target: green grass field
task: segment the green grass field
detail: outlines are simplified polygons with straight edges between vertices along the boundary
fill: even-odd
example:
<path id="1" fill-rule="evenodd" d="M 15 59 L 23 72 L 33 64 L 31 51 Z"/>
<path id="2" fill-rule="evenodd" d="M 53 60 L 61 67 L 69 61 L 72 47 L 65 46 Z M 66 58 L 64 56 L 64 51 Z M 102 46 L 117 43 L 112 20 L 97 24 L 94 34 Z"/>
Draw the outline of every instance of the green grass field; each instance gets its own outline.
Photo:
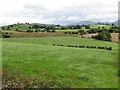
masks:
<path id="1" fill-rule="evenodd" d="M 69 29 L 67 30 L 56 30 L 56 32 L 77 32 L 81 29 Z"/>
<path id="2" fill-rule="evenodd" d="M 59 37 L 57 36 L 55 37 L 51 37 L 29 38 L 12 38 L 6 39 L 5 37 L 2 41 L 2 47 L 3 67 L 3 86 L 5 87 L 9 86 L 18 87 L 35 87 L 33 88 L 42 87 L 48 87 L 53 88 L 51 87 L 57 88 L 62 87 L 83 88 L 117 88 L 118 86 L 117 70 L 118 56 L 118 45 L 117 43 L 101 41 L 93 39 L 88 39 L 76 37 L 68 36 L 63 36 Z M 96 49 L 78 48 L 65 47 L 57 46 L 53 46 L 53 44 L 74 45 L 85 45 L 106 46 L 110 46 L 114 49 L 112 51 Z"/>
<path id="3" fill-rule="evenodd" d="M 102 28 L 105 27 L 103 28 L 108 29 L 112 27 L 111 25 L 103 25 L 97 24 L 93 24 L 89 26 L 92 28 L 98 28 L 98 27 Z"/>

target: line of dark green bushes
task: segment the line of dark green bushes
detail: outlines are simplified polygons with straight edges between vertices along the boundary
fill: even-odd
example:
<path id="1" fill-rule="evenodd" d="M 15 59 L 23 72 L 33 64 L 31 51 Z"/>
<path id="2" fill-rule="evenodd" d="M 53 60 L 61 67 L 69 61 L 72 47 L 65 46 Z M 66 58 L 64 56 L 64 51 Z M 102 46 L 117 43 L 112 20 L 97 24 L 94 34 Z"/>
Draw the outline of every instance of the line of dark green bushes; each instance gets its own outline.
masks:
<path id="1" fill-rule="evenodd" d="M 90 46 L 78 45 L 63 45 L 53 44 L 53 46 L 62 46 L 67 47 L 80 48 L 87 48 L 98 49 L 111 50 L 112 50 L 112 47 L 109 47 L 105 46 L 107 47 L 97 46 Z"/>

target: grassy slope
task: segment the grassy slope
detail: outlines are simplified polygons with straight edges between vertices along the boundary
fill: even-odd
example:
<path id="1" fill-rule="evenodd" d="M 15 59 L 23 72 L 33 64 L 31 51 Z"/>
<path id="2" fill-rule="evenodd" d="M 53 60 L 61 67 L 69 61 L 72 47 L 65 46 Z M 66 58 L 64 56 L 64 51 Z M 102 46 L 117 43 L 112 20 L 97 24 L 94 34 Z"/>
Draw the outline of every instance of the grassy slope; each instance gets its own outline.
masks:
<path id="1" fill-rule="evenodd" d="M 24 24 L 15 24 L 15 26 L 14 24 L 12 28 L 10 27 L 11 30 L 16 30 L 17 29 L 23 31 L 28 30 L 30 28 L 28 27 L 32 25 Z M 7 30 L 7 25 L 6 28 Z"/>
<path id="2" fill-rule="evenodd" d="M 97 24 L 93 24 L 89 26 L 92 28 L 99 28 L 97 27 L 103 28 L 103 27 L 107 29 L 108 29 L 112 26 L 110 25 L 103 25 Z"/>
<path id="3" fill-rule="evenodd" d="M 77 32 L 81 29 L 69 29 L 67 30 L 56 30 L 56 32 Z"/>
<path id="4" fill-rule="evenodd" d="M 18 77 L 22 76 L 23 78 L 26 74 L 29 78 L 33 79 L 37 78 L 38 80 L 41 76 L 41 73 L 45 72 L 48 73 L 44 75 L 45 77 L 50 79 L 54 81 L 53 77 L 57 78 L 57 83 L 53 86 L 51 87 L 59 87 L 58 82 L 61 83 L 61 86 L 66 87 L 70 85 L 70 87 L 83 87 L 87 88 L 87 87 L 91 88 L 100 87 L 117 87 L 117 59 L 117 50 L 118 48 L 116 43 L 112 43 L 108 42 L 94 40 L 81 38 L 75 37 L 44 37 L 40 38 L 19 38 L 7 39 L 3 39 L 3 73 L 10 73 L 12 72 L 18 75 L 16 76 Z M 52 46 L 53 43 L 58 44 L 65 44 L 82 45 L 86 45 L 107 46 L 112 46 L 114 50 L 110 51 L 104 50 L 75 48 Z"/>

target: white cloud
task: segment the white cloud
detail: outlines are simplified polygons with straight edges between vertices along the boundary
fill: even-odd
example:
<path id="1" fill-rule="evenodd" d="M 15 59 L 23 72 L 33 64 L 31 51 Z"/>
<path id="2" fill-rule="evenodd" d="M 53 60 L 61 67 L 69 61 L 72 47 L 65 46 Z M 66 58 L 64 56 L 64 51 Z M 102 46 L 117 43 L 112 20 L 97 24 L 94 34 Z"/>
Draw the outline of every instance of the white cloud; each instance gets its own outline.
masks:
<path id="1" fill-rule="evenodd" d="M 33 23 L 31 22 L 46 23 L 64 24 L 66 23 L 66 24 L 79 21 L 86 20 L 103 21 L 113 21 L 117 20 L 118 16 L 118 1 L 120 0 L 1 0 L 0 7 L 0 25 L 9 24 L 19 22 L 28 22 Z"/>
<path id="2" fill-rule="evenodd" d="M 71 16 L 72 17 L 68 17 L 66 20 L 70 21 L 74 20 L 79 21 L 80 19 L 80 17 L 75 17 Z"/>

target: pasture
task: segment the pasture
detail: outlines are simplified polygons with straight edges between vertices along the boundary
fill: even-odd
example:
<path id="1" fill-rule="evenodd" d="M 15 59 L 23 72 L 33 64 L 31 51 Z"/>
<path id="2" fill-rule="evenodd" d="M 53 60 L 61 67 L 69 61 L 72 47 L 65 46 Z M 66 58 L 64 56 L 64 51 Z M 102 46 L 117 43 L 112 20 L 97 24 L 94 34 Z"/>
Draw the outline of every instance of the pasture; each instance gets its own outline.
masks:
<path id="1" fill-rule="evenodd" d="M 18 29 L 21 31 L 25 31 L 28 30 L 30 26 L 31 26 L 33 25 L 23 24 L 15 24 L 11 26 L 10 24 L 9 29 L 13 31 L 14 30 L 15 32 L 17 28 Z M 5 26 L 5 29 L 8 30 L 8 26 Z"/>
<path id="2" fill-rule="evenodd" d="M 49 37 L 29 38 L 3 38 L 2 43 L 2 58 L 3 62 L 2 66 L 3 70 L 3 87 L 16 87 L 20 88 L 31 87 L 38 88 L 38 87 L 42 88 L 44 87 L 55 88 L 59 88 L 63 87 L 68 88 L 68 87 L 75 88 L 117 88 L 118 86 L 118 77 L 117 79 L 118 71 L 118 44 L 113 42 L 99 41 L 99 40 L 83 38 L 76 37 L 70 36 L 53 36 Z M 83 45 L 88 46 L 92 45 L 97 46 L 105 46 L 112 47 L 111 51 L 99 49 L 81 48 L 62 47 L 60 46 L 53 46 L 53 44 L 74 45 Z"/>
<path id="3" fill-rule="evenodd" d="M 81 29 L 69 29 L 67 30 L 56 30 L 56 32 L 77 32 Z"/>
<path id="4" fill-rule="evenodd" d="M 92 28 L 96 28 L 100 27 L 102 30 L 103 26 L 105 29 L 108 29 L 112 27 L 112 25 L 105 25 L 95 24 L 91 24 L 90 27 Z"/>

